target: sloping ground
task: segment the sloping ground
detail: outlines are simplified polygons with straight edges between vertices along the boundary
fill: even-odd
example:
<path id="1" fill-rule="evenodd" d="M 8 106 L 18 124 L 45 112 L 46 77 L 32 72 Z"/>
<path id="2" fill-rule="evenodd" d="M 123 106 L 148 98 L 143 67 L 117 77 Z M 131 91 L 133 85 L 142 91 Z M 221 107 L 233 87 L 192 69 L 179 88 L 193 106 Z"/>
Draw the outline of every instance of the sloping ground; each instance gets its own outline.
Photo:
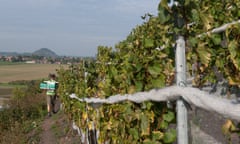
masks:
<path id="1" fill-rule="evenodd" d="M 42 131 L 39 137 L 40 139 L 40 140 L 39 144 L 79 144 L 80 142 L 80 138 L 75 131 L 72 130 L 71 127 L 70 123 L 67 118 L 63 112 L 59 112 L 51 117 L 46 117 L 42 123 L 41 127 L 42 129 Z"/>
<path id="2" fill-rule="evenodd" d="M 70 122 L 67 117 L 61 109 L 61 104 L 60 99 L 56 99 L 54 108 L 57 113 L 52 115 L 51 117 L 46 116 L 41 125 L 42 133 L 41 131 L 40 137 L 39 135 L 40 140 L 39 144 L 79 144 L 80 142 L 80 138 L 75 131 L 74 132 L 71 126 L 71 122 Z"/>
<path id="3" fill-rule="evenodd" d="M 57 139 L 52 130 L 52 126 L 55 124 L 55 120 L 54 120 L 50 118 L 46 118 L 43 122 L 42 127 L 43 132 L 42 133 L 40 136 L 40 144 L 52 144 L 57 142 Z"/>

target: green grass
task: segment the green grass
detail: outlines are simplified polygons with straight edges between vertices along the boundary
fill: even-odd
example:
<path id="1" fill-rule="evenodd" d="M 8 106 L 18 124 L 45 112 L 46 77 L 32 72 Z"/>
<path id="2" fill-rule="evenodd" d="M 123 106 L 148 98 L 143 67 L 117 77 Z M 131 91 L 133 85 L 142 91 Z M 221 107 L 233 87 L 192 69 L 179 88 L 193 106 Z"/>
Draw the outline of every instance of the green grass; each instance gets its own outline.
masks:
<path id="1" fill-rule="evenodd" d="M 0 66 L 3 65 L 15 65 L 24 64 L 24 62 L 10 62 L 0 61 Z"/>
<path id="2" fill-rule="evenodd" d="M 10 88 L 1 88 L 0 86 L 0 92 L 1 90 L 0 96 L 3 95 L 7 95 L 12 94 L 12 90 L 14 89 Z"/>
<path id="3" fill-rule="evenodd" d="M 0 90 L 1 94 L 0 92 L 0 97 L 6 97 L 7 96 L 8 97 L 12 95 L 12 91 L 16 88 L 26 88 L 26 85 L 22 85 L 18 84 L 14 85 L 16 84 L 1 83 L 0 84 Z"/>
<path id="4" fill-rule="evenodd" d="M 0 89 L 3 88 L 17 88 L 15 87 L 25 88 L 26 86 L 27 85 L 18 84 L 14 84 L 4 83 L 0 83 Z"/>
<path id="5" fill-rule="evenodd" d="M 0 101 L 0 105 L 4 104 L 7 100 L 13 96 L 13 90 L 18 87 L 19 88 L 25 88 L 28 86 L 24 85 L 15 85 L 11 84 L 1 83 L 0 86 L 0 99 L 1 97 Z"/>

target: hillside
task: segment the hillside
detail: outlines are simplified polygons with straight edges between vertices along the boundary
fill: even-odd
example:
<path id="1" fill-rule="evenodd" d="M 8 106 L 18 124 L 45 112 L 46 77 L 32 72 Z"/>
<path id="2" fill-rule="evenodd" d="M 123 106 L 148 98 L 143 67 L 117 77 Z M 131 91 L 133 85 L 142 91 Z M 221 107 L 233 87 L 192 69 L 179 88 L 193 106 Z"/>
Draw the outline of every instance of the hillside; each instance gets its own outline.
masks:
<path id="1" fill-rule="evenodd" d="M 0 56 L 15 56 L 20 55 L 18 53 L 14 52 L 0 52 Z"/>
<path id="2" fill-rule="evenodd" d="M 32 55 L 42 56 L 47 57 L 58 57 L 58 55 L 54 52 L 51 50 L 47 48 L 42 48 L 32 53 Z"/>
<path id="3" fill-rule="evenodd" d="M 11 52 L 0 52 L 0 56 L 29 56 L 33 55 L 40 56 L 48 57 L 52 57 L 54 58 L 59 56 L 54 52 L 51 50 L 47 48 L 42 48 L 38 50 L 37 50 L 32 53 L 26 52 L 28 53 L 24 52 L 26 53 Z"/>

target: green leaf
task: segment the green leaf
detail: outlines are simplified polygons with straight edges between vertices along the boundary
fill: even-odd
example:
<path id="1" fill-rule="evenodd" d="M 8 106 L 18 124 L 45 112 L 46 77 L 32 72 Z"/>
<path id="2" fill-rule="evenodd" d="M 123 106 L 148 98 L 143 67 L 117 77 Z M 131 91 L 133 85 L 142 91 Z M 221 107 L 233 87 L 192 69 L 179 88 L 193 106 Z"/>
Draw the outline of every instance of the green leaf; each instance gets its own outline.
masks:
<path id="1" fill-rule="evenodd" d="M 177 135 L 176 137 L 176 130 L 172 129 L 171 130 L 165 133 L 163 139 L 164 143 L 173 143 L 176 139 Z"/>
<path id="2" fill-rule="evenodd" d="M 152 139 L 155 140 L 161 140 L 163 138 L 164 134 L 163 132 L 159 131 L 153 131 L 152 134 Z"/>
<path id="3" fill-rule="evenodd" d="M 135 82 L 136 90 L 137 92 L 142 90 L 143 88 L 143 83 L 141 81 L 137 81 Z"/>
<path id="4" fill-rule="evenodd" d="M 156 88 L 160 88 L 164 86 L 165 86 L 165 76 L 163 75 L 161 75 L 157 78 L 153 78 L 151 82 L 153 87 Z"/>
<path id="5" fill-rule="evenodd" d="M 148 67 L 148 71 L 151 75 L 156 76 L 161 72 L 161 70 L 160 65 L 154 64 L 156 65 L 150 66 Z"/>
<path id="6" fill-rule="evenodd" d="M 145 102 L 147 110 L 149 110 L 150 111 L 153 105 L 153 103 L 151 102 Z"/>
<path id="7" fill-rule="evenodd" d="M 161 0 L 160 4 L 159 5 L 159 9 L 162 8 L 163 8 L 170 11 L 170 8 L 168 4 L 169 2 L 169 0 Z"/>
<path id="8" fill-rule="evenodd" d="M 160 123 L 160 128 L 163 129 L 167 129 L 169 124 L 167 123 L 169 122 L 163 121 Z"/>
<path id="9" fill-rule="evenodd" d="M 163 119 L 168 122 L 171 122 L 173 119 L 174 121 L 175 115 L 173 112 L 169 111 L 167 111 L 169 112 L 163 115 Z"/>
<path id="10" fill-rule="evenodd" d="M 230 42 L 228 47 L 229 47 L 230 56 L 233 63 L 235 67 L 239 70 L 240 70 L 240 53 L 239 55 L 240 52 L 239 45 L 237 41 L 235 40 L 234 40 Z"/>
<path id="11" fill-rule="evenodd" d="M 150 129 L 149 125 L 149 121 L 146 115 L 142 113 L 140 117 L 141 121 L 141 135 L 149 135 L 150 132 L 149 129 L 150 131 L 149 127 Z"/>
<path id="12" fill-rule="evenodd" d="M 161 79 L 153 79 L 152 82 L 153 87 L 156 88 L 160 88 L 164 86 L 164 81 Z"/>
<path id="13" fill-rule="evenodd" d="M 230 42 L 228 48 L 229 46 L 229 51 L 231 55 L 232 58 L 235 58 L 237 55 L 237 50 L 236 52 L 237 46 L 238 46 L 237 41 L 234 40 Z"/>
<path id="14" fill-rule="evenodd" d="M 124 110 L 127 115 L 132 113 L 133 112 L 131 106 L 132 104 L 131 103 L 127 103 L 124 107 Z"/>
<path id="15" fill-rule="evenodd" d="M 189 0 L 185 0 L 184 3 L 185 1 L 184 5 L 187 6 L 189 5 L 191 1 Z"/>
<path id="16" fill-rule="evenodd" d="M 115 77 L 113 76 L 117 75 L 117 73 L 118 73 L 116 68 L 112 66 L 111 65 L 109 72 L 110 70 L 111 77 Z"/>
<path id="17" fill-rule="evenodd" d="M 191 12 L 191 16 L 192 14 L 193 20 L 194 22 L 198 22 L 199 20 L 199 13 L 196 9 L 192 9 Z"/>
<path id="18" fill-rule="evenodd" d="M 136 72 L 142 71 L 141 70 L 143 67 L 141 63 L 137 63 L 135 67 L 136 68 Z"/>
<path id="19" fill-rule="evenodd" d="M 159 11 L 158 15 L 160 23 L 163 24 L 170 20 L 170 17 L 166 9 L 164 8 L 160 5 L 159 7 Z"/>
<path id="20" fill-rule="evenodd" d="M 206 31 L 210 30 L 213 26 L 212 26 L 214 22 L 214 20 L 212 15 L 208 13 L 199 13 L 199 15 L 203 23 L 205 30 Z M 206 9 L 208 8 L 207 6 Z"/>
<path id="21" fill-rule="evenodd" d="M 198 43 L 198 39 L 195 37 L 191 37 L 189 40 L 189 41 L 191 45 L 191 46 L 195 47 L 197 44 Z"/>
<path id="22" fill-rule="evenodd" d="M 214 34 L 210 36 L 212 37 L 211 38 L 214 44 L 217 45 L 221 44 L 221 40 L 222 42 L 221 37 L 219 34 Z"/>
<path id="23" fill-rule="evenodd" d="M 139 135 L 138 130 L 137 128 L 131 128 L 129 131 L 130 135 L 134 137 L 133 138 L 134 140 L 138 140 L 139 139 Z"/>
<path id="24" fill-rule="evenodd" d="M 216 62 L 216 66 L 220 68 L 223 68 L 224 66 L 224 59 L 218 59 Z"/>
<path id="25" fill-rule="evenodd" d="M 85 105 L 84 104 L 78 101 L 75 101 L 73 105 L 73 107 L 77 109 L 82 109 L 86 107 L 84 107 Z"/>
<path id="26" fill-rule="evenodd" d="M 143 139 L 145 140 L 141 143 L 146 144 L 163 144 L 161 142 L 157 141 L 151 140 L 147 138 L 148 139 Z"/>
<path id="27" fill-rule="evenodd" d="M 153 142 L 149 139 L 145 139 L 143 142 L 143 144 L 153 144 Z"/>
<path id="28" fill-rule="evenodd" d="M 144 39 L 144 47 L 146 48 L 150 48 L 154 46 L 154 41 L 151 39 L 148 38 Z"/>

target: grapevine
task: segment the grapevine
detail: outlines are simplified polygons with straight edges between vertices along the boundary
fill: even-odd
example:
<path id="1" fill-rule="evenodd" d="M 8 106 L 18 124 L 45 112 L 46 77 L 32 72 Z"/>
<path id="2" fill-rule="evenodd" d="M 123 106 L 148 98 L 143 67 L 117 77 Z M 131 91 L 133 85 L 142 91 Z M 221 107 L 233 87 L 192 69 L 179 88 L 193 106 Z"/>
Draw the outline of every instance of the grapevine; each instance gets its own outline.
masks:
<path id="1" fill-rule="evenodd" d="M 154 88 L 160 88 L 173 85 L 175 76 L 174 61 L 174 47 L 176 34 L 183 34 L 187 42 L 187 62 L 189 75 L 194 76 L 194 85 L 198 88 L 208 82 L 216 83 L 219 80 L 215 73 L 220 72 L 227 79 L 230 86 L 240 86 L 240 54 L 239 43 L 240 29 L 239 24 L 232 25 L 225 31 L 220 33 L 201 35 L 217 27 L 235 20 L 236 17 L 240 17 L 240 2 L 235 0 L 231 0 L 227 2 L 206 0 L 202 1 L 194 0 L 178 0 L 172 5 L 168 4 L 168 0 L 161 0 L 158 9 L 158 16 L 153 16 L 146 13 L 143 24 L 134 28 L 125 40 L 118 43 L 114 48 L 99 45 L 96 59 L 90 59 L 83 61 L 77 65 L 72 65 L 66 70 L 62 69 L 58 70 L 59 80 L 59 92 L 64 104 L 64 109 L 69 116 L 78 126 L 84 130 L 93 127 L 100 132 L 98 140 L 100 144 L 105 142 L 116 143 L 173 143 L 176 139 L 176 130 L 168 126 L 172 123 L 175 123 L 175 113 L 174 109 L 169 109 L 165 103 L 145 102 L 138 104 L 130 102 L 123 102 L 118 104 L 110 105 L 95 106 L 74 100 L 69 97 L 70 93 L 74 93 L 81 98 L 87 97 L 106 98 L 112 95 L 147 91 Z M 176 21 L 176 13 L 178 18 L 180 16 L 182 21 Z"/>

